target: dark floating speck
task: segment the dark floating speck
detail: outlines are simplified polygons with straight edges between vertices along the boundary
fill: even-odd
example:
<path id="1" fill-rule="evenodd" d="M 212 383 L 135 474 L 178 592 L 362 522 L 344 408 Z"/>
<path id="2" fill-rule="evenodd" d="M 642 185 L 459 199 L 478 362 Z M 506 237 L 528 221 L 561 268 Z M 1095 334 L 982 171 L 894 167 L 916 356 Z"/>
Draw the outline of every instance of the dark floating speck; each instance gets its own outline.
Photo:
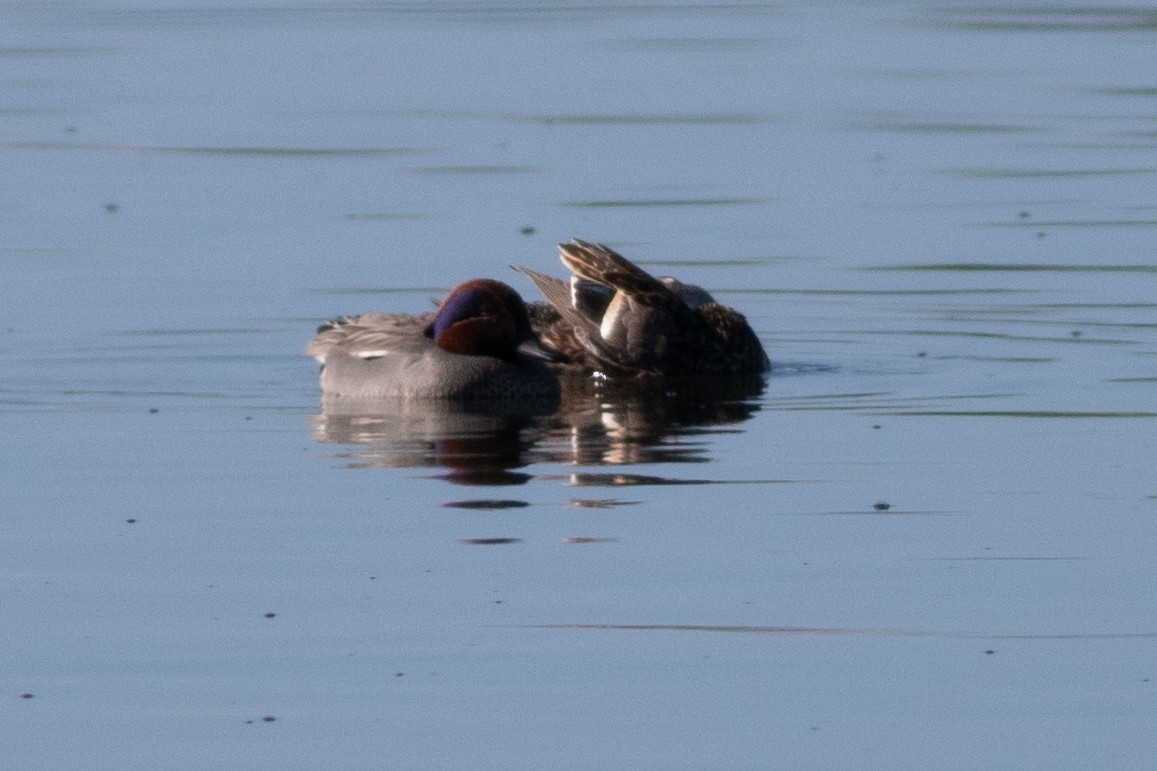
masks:
<path id="1" fill-rule="evenodd" d="M 268 723 L 274 722 L 277 720 L 276 716 L 270 715 L 262 717 L 262 721 Z"/>
<path id="2" fill-rule="evenodd" d="M 521 543 L 523 539 L 515 538 L 469 538 L 467 539 L 461 539 L 460 543 L 467 545 L 481 545 L 485 546 L 496 545 L 504 545 Z"/>
<path id="3" fill-rule="evenodd" d="M 264 614 L 265 619 L 266 618 L 275 618 L 277 614 L 273 612 L 268 612 Z"/>
<path id="4" fill-rule="evenodd" d="M 1031 216 L 1030 212 L 1026 211 L 1020 211 L 1018 215 L 1021 219 L 1026 219 L 1030 217 Z"/>
<path id="5" fill-rule="evenodd" d="M 153 407 L 148 410 L 149 414 L 155 414 L 159 413 L 159 408 L 157 408 Z"/>
<path id="6" fill-rule="evenodd" d="M 520 233 L 527 236 L 535 234 L 536 230 L 533 226 L 525 226 L 520 229 Z"/>
<path id="7" fill-rule="evenodd" d="M 886 511 L 891 508 L 891 504 L 882 501 L 874 504 L 873 508 L 877 511 Z"/>
<path id="8" fill-rule="evenodd" d="M 104 207 L 107 213 L 111 214 L 116 213 L 119 209 L 119 205 L 109 202 Z"/>
<path id="9" fill-rule="evenodd" d="M 988 649 L 984 651 L 986 655 L 993 655 L 996 651 L 992 649 Z"/>
<path id="10" fill-rule="evenodd" d="M 34 698 L 34 694 L 27 692 L 21 694 L 20 698 L 25 699 L 30 699 Z"/>
<path id="11" fill-rule="evenodd" d="M 399 678 L 404 676 L 404 672 L 396 672 L 394 676 L 397 678 Z"/>
<path id="12" fill-rule="evenodd" d="M 1080 330 L 1073 330 L 1070 334 L 1074 338 L 1083 336 L 1083 332 Z"/>
<path id="13" fill-rule="evenodd" d="M 125 520 L 126 523 L 133 524 L 137 523 L 139 521 L 135 518 L 129 518 Z"/>

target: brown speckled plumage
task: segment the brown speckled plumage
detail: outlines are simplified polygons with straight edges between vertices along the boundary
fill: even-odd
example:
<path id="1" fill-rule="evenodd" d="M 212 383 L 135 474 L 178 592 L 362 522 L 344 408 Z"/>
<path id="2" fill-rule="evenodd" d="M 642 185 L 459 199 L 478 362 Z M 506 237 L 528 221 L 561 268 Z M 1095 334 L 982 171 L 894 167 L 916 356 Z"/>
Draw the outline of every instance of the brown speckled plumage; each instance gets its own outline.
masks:
<path id="1" fill-rule="evenodd" d="M 572 243 L 559 245 L 563 264 L 575 275 L 570 284 L 526 268 L 519 269 L 538 285 L 551 305 L 530 304 L 531 324 L 542 341 L 564 354 L 572 364 L 611 376 L 651 375 L 668 376 L 709 375 L 748 375 L 766 372 L 771 366 L 762 345 L 742 314 L 717 302 L 701 288 L 652 276 L 607 247 L 575 239 Z"/>

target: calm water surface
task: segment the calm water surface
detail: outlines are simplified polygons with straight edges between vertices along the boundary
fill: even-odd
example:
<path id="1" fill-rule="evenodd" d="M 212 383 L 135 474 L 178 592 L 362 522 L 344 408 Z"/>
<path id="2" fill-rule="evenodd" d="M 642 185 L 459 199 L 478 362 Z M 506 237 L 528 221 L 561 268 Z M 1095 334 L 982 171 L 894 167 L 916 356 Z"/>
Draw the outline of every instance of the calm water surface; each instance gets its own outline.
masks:
<path id="1" fill-rule="evenodd" d="M 0 2 L 0 266 L 0 418 L 4 474 L 0 528 L 0 711 L 5 759 L 22 768 L 1139 768 L 1157 754 L 1157 614 L 1152 551 L 1157 532 L 1157 77 L 1157 14 L 1140 6 L 908 2 L 738 4 L 416 3 L 221 4 L 114 2 Z M 685 386 L 645 394 L 576 384 L 558 414 L 531 419 L 388 407 L 322 409 L 314 363 L 298 354 L 322 319 L 370 309 L 417 311 L 465 277 L 495 275 L 536 296 L 510 264 L 561 274 L 554 243 L 574 236 L 606 242 L 655 271 L 702 284 L 747 314 L 778 366 L 769 381 L 722 393 Z"/>

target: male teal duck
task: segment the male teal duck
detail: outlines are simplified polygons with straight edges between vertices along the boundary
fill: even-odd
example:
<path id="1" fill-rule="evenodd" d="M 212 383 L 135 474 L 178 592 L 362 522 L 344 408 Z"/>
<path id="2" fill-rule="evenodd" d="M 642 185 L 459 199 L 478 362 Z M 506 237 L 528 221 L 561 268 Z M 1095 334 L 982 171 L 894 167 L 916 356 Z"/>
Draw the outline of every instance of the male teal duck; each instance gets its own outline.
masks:
<path id="1" fill-rule="evenodd" d="M 517 400 L 557 400 L 560 390 L 558 379 L 545 361 L 552 356 L 537 343 L 524 302 L 514 289 L 502 282 L 477 278 L 455 287 L 432 314 L 368 313 L 334 320 L 322 325 L 304 353 L 318 359 L 322 364 L 321 385 L 324 395 L 362 399 L 444 399 L 474 401 Z"/>
<path id="2" fill-rule="evenodd" d="M 562 353 L 574 365 L 609 376 L 636 376 L 755 375 L 769 371 L 771 364 L 760 342 L 743 315 L 717 301 L 704 289 L 669 278 L 656 278 L 606 246 L 575 239 L 570 244 L 560 244 L 561 261 L 574 275 L 569 283 L 526 268 L 517 268 L 537 285 L 551 305 L 531 304 L 531 322 L 542 341 Z"/>

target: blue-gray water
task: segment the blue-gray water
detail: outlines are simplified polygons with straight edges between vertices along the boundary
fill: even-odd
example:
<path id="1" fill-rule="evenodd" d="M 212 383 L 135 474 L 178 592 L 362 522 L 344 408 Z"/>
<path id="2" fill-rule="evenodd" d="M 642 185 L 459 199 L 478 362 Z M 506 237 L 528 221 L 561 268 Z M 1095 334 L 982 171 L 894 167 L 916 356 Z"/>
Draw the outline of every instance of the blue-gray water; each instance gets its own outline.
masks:
<path id="1" fill-rule="evenodd" d="M 1157 13 L 1141 6 L 909 2 L 737 4 L 420 3 L 202 4 L 170 2 L 0 2 L 0 464 L 0 717 L 4 763 L 21 768 L 1139 768 L 1157 755 L 1157 608 L 1152 555 L 1157 529 Z M 779 366 L 762 392 L 718 402 L 605 394 L 548 420 L 498 421 L 414 412 L 373 417 L 321 414 L 315 363 L 298 355 L 321 319 L 366 310 L 418 310 L 465 277 L 495 275 L 536 296 L 511 263 L 561 275 L 553 243 L 575 236 L 607 242 L 651 269 L 704 285 L 746 314 Z"/>

